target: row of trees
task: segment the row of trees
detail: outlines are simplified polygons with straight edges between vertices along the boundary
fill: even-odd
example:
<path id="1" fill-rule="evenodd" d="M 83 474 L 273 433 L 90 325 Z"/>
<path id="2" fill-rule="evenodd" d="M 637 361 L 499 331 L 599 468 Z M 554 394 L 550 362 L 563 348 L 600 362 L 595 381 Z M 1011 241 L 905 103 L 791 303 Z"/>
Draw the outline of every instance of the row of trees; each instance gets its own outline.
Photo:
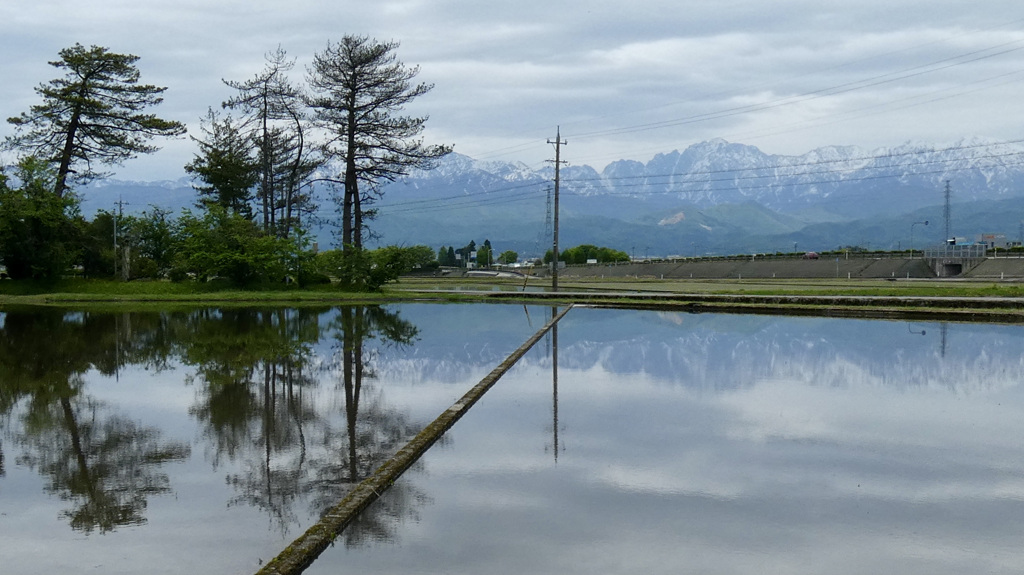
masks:
<path id="1" fill-rule="evenodd" d="M 559 252 L 559 260 L 571 265 L 576 264 L 585 264 L 590 260 L 595 260 L 600 263 L 626 262 L 630 261 L 630 256 L 625 252 L 606 247 L 600 247 L 589 244 L 582 244 Z M 544 264 L 550 264 L 553 258 L 553 254 L 552 250 L 548 250 L 545 254 L 544 259 Z"/>
<path id="2" fill-rule="evenodd" d="M 489 239 L 485 239 L 483 245 L 477 248 L 475 240 L 471 240 L 466 246 L 459 248 L 452 246 L 441 246 L 437 253 L 437 261 L 440 266 L 451 267 L 466 267 L 468 262 L 475 262 L 478 266 L 487 267 L 496 264 L 510 264 L 518 261 L 518 252 L 507 250 L 496 256 Z"/>
<path id="3" fill-rule="evenodd" d="M 373 255 L 362 247 L 383 185 L 415 169 L 429 169 L 452 147 L 425 144 L 420 137 L 427 118 L 402 115 L 405 105 L 432 89 L 432 84 L 413 83 L 419 68 L 406 66 L 396 59 L 397 43 L 350 35 L 316 55 L 307 75 L 308 89 L 288 78 L 295 64 L 281 48 L 267 56 L 266 68 L 248 81 L 226 81 L 236 94 L 202 119 L 201 134 L 192 137 L 199 150 L 185 169 L 197 179 L 199 216 L 188 211 L 175 221 L 159 209 L 123 224 L 133 252 L 111 254 L 115 267 L 122 258 L 128 270 L 137 256 L 160 275 L 182 270 L 200 277 L 219 274 L 241 282 L 279 278 L 302 271 L 302 259 L 311 259 L 304 233 L 318 208 L 313 185 L 321 182 L 333 191 L 340 215 L 340 256 L 324 259 L 337 265 L 330 271 L 349 289 L 371 289 L 380 283 L 381 270 L 415 258 L 396 249 Z M 104 175 L 95 169 L 155 151 L 153 138 L 182 136 L 184 125 L 149 114 L 148 109 L 160 103 L 165 87 L 139 84 L 138 57 L 77 45 L 60 51 L 61 60 L 49 63 L 66 74 L 36 88 L 43 102 L 9 121 L 17 130 L 4 144 L 22 155 L 12 178 L 0 177 L 0 240 L 23 238 L 0 253 L 11 277 L 51 277 L 62 274 L 69 264 L 78 263 L 90 271 L 101 272 L 103 258 L 90 253 L 89 239 L 114 219 L 113 214 L 100 214 L 92 223 L 82 221 L 73 187 Z M 143 238 L 148 238 L 147 226 L 165 226 L 161 233 L 168 237 L 177 234 L 176 263 L 166 260 L 166 245 L 155 251 Z"/>
<path id="4" fill-rule="evenodd" d="M 53 279 L 61 277 L 73 266 L 85 277 L 102 278 L 117 275 L 123 279 L 168 278 L 173 280 L 222 278 L 236 285 L 292 280 L 301 284 L 324 283 L 332 276 L 350 274 L 350 283 L 361 289 L 376 290 L 407 270 L 428 265 L 434 261 L 434 251 L 428 246 L 390 247 L 355 252 L 357 258 L 335 249 L 314 254 L 303 234 L 297 232 L 284 236 L 266 233 L 257 222 L 214 203 L 199 213 L 186 212 L 178 216 L 155 207 L 138 215 L 120 215 L 102 210 L 89 222 L 80 215 L 75 194 L 53 194 L 57 176 L 52 168 L 31 155 L 17 164 L 13 179 L 0 174 L 0 257 L 12 279 Z"/>

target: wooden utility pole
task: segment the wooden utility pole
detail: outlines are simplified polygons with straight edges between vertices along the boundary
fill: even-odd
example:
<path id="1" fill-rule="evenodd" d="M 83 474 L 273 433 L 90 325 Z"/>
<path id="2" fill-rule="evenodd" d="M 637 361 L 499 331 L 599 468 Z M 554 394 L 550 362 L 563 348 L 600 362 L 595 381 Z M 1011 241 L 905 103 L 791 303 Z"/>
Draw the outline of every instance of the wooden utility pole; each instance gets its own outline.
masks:
<path id="1" fill-rule="evenodd" d="M 113 233 L 114 263 L 114 274 L 116 280 L 118 276 L 118 261 L 119 257 L 118 246 L 118 219 L 123 217 L 123 207 L 129 203 L 120 198 L 115 204 L 117 207 L 113 214 Z M 121 274 L 124 281 L 127 281 L 129 274 L 127 268 L 128 264 L 127 259 L 121 267 L 122 272 Z"/>
<path id="2" fill-rule="evenodd" d="M 555 145 L 555 158 L 554 163 L 555 167 L 554 184 L 553 244 L 552 273 L 552 291 L 557 293 L 558 289 L 559 234 L 559 202 L 560 166 L 562 162 L 560 159 L 560 149 L 561 145 L 567 145 L 567 142 L 563 142 L 560 137 L 560 126 L 556 130 L 556 138 L 554 142 L 549 139 L 547 142 Z"/>

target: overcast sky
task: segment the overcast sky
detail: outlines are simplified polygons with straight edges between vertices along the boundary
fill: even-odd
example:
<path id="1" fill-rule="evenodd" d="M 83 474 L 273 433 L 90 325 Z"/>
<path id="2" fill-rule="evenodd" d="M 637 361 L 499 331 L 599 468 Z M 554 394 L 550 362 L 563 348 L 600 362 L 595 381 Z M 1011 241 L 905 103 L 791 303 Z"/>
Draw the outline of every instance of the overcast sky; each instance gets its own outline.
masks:
<path id="1" fill-rule="evenodd" d="M 408 111 L 429 116 L 427 142 L 454 144 L 456 151 L 475 158 L 519 160 L 537 168 L 554 155 L 547 141 L 561 125 L 564 160 L 600 169 L 615 159 L 649 160 L 652 156 L 713 138 L 754 145 L 769 153 L 800 154 L 825 145 L 858 145 L 869 149 L 916 141 L 944 144 L 975 136 L 1006 140 L 1024 139 L 1024 6 L 1017 0 L 920 0 L 851 2 L 722 0 L 710 2 L 648 0 L 571 2 L 523 0 L 514 3 L 471 0 L 340 1 L 190 0 L 9 0 L 0 4 L 0 119 L 18 115 L 40 100 L 32 89 L 60 73 L 48 64 L 62 48 L 78 43 L 138 55 L 143 82 L 169 87 L 157 115 L 186 123 L 195 134 L 200 116 L 232 94 L 220 79 L 247 80 L 263 67 L 265 53 L 281 45 L 297 62 L 293 80 L 301 81 L 314 54 L 347 33 L 401 42 L 398 56 L 404 63 L 421 67 L 419 79 L 436 85 Z M 161 151 L 114 168 L 117 178 L 152 180 L 182 177 L 195 148 L 188 138 L 163 142 Z M 0 136 L 12 134 L 12 125 L 1 124 Z"/>

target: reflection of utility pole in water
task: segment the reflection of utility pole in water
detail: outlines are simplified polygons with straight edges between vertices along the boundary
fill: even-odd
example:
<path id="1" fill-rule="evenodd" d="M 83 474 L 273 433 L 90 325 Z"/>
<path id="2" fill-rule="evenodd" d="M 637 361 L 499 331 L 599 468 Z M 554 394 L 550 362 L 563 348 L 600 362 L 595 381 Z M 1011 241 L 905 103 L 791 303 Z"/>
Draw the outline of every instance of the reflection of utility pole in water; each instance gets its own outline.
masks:
<path id="1" fill-rule="evenodd" d="M 559 452 L 563 449 L 559 442 L 559 422 L 558 399 L 558 324 L 555 322 L 550 331 L 550 348 L 552 363 L 553 393 L 553 442 L 554 460 L 557 465 Z M 557 317 L 558 312 L 558 307 L 551 307 L 551 318 Z"/>
<path id="2" fill-rule="evenodd" d="M 940 324 L 940 356 L 944 358 L 946 354 L 947 346 L 948 323 L 944 322 Z M 917 335 L 926 335 L 926 330 L 922 329 L 918 331 L 911 328 L 911 324 L 907 324 L 907 328 L 909 333 Z"/>
<path id="3" fill-rule="evenodd" d="M 947 339 L 948 323 L 944 322 L 940 324 L 941 340 L 941 357 L 945 358 L 947 346 Z"/>

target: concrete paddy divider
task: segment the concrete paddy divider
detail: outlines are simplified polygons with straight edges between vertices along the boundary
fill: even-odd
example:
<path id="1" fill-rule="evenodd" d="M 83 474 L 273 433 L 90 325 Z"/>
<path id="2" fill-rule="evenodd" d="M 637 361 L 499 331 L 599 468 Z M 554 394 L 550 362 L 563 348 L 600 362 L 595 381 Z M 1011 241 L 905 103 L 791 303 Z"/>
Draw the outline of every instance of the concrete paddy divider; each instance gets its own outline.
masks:
<path id="1" fill-rule="evenodd" d="M 477 384 L 418 434 L 370 476 L 355 487 L 337 504 L 328 510 L 317 523 L 308 529 L 290 545 L 258 571 L 256 575 L 297 575 L 310 566 L 316 559 L 358 515 L 377 499 L 449 429 L 524 355 L 572 308 L 570 304 L 521 345 Z"/>

